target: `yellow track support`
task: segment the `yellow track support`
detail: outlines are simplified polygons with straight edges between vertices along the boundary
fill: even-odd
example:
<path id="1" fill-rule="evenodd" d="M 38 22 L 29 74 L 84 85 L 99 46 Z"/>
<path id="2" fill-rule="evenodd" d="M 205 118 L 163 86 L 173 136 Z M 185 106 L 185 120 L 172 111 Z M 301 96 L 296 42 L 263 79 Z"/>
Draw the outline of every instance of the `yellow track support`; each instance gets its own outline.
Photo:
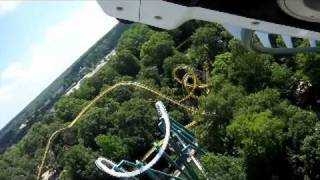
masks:
<path id="1" fill-rule="evenodd" d="M 77 123 L 78 123 L 80 119 L 96 102 L 103 97 L 119 87 L 130 86 L 142 89 L 148 91 L 164 100 L 165 100 L 177 106 L 182 108 L 187 111 L 193 114 L 197 112 L 198 112 L 198 110 L 194 108 L 185 105 L 181 103 L 183 101 L 176 100 L 161 93 L 160 92 L 140 83 L 136 82 L 128 81 L 122 81 L 124 82 L 119 82 L 103 91 L 96 97 L 86 106 L 85 106 L 72 122 L 67 126 L 55 131 L 50 137 L 47 143 L 45 150 L 37 175 L 37 180 L 39 180 L 41 176 L 42 171 L 45 164 L 46 159 L 51 146 L 55 138 L 61 133 L 73 127 Z M 185 127 L 191 127 L 195 126 L 197 122 L 193 121 Z M 154 150 L 155 149 L 151 149 L 148 153 L 152 154 Z M 185 84 L 188 85 L 185 87 L 189 87 L 189 84 Z M 145 156 L 146 158 L 149 156 Z"/>

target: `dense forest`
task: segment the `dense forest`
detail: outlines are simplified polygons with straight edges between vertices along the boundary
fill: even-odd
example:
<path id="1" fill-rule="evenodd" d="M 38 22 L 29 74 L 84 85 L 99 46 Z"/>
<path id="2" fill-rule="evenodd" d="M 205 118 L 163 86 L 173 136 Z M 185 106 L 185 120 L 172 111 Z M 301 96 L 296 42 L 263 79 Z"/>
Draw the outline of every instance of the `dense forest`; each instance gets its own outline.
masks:
<path id="1" fill-rule="evenodd" d="M 117 52 L 103 68 L 93 76 L 85 81 L 80 88 L 69 95 L 61 98 L 55 105 L 54 111 L 45 114 L 40 122 L 35 123 L 23 139 L 0 156 L 0 180 L 27 180 L 35 178 L 49 136 L 56 130 L 66 125 L 75 118 L 84 106 L 105 89 L 120 81 L 136 81 L 147 85 L 175 99 L 182 99 L 188 93 L 172 76 L 173 69 L 180 65 L 187 65 L 194 69 L 202 83 L 209 85 L 209 91 L 197 93 L 197 98 L 188 99 L 184 103 L 207 113 L 190 114 L 182 109 L 164 101 L 172 118 L 183 124 L 193 121 L 201 122 L 194 129 L 198 143 L 207 153 L 200 158 L 210 179 L 232 180 L 245 179 L 251 180 L 260 179 L 320 179 L 320 124 L 319 120 L 320 86 L 320 54 L 299 54 L 292 56 L 272 56 L 248 51 L 220 25 L 198 21 L 190 21 L 176 30 L 164 31 L 139 24 L 132 25 L 129 30 L 123 33 L 117 45 Z M 116 90 L 96 103 L 81 119 L 77 126 L 59 135 L 51 148 L 45 169 L 54 172 L 56 177 L 63 180 L 88 180 L 112 179 L 95 167 L 94 160 L 101 155 L 116 161 L 123 159 L 135 160 L 140 159 L 156 140 L 162 138 L 157 127 L 158 117 L 153 103 L 160 98 L 140 89 L 124 87 Z M 300 39 L 294 39 L 295 46 L 303 47 L 308 45 L 307 41 Z M 274 36 L 273 43 L 280 47 L 283 43 L 280 37 Z"/>

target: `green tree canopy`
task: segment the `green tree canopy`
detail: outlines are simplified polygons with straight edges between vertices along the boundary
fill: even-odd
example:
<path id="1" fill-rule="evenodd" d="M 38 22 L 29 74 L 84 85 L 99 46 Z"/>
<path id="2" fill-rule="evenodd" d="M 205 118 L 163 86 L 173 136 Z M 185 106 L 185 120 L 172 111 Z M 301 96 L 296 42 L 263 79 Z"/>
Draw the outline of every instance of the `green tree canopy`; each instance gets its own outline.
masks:
<path id="1" fill-rule="evenodd" d="M 223 41 L 223 39 L 227 36 L 223 37 L 220 33 L 222 32 L 222 28 L 212 23 L 210 25 L 198 28 L 192 35 L 191 38 L 192 43 L 190 48 L 188 50 L 188 55 L 191 60 L 196 64 L 196 67 L 201 68 L 205 65 L 210 65 L 213 61 L 215 56 L 223 52 L 226 48 L 228 40 Z"/>
<path id="2" fill-rule="evenodd" d="M 314 129 L 314 134 L 310 135 L 305 138 L 301 149 L 302 151 L 300 158 L 303 163 L 303 171 L 302 173 L 311 179 L 319 179 L 320 177 L 320 169 L 319 171 L 320 163 L 320 125 L 318 122 Z"/>
<path id="3" fill-rule="evenodd" d="M 78 129 L 78 134 L 79 138 L 83 139 L 84 143 L 84 145 L 91 147 L 96 148 L 96 144 L 94 140 L 97 135 L 105 133 L 111 128 L 114 127 L 110 119 L 110 114 L 113 113 L 114 108 L 110 109 L 105 109 L 96 107 L 92 107 L 80 120 L 80 121 Z M 111 104 L 114 102 L 110 102 L 110 105 L 110 106 L 114 106 L 116 104 Z"/>
<path id="4" fill-rule="evenodd" d="M 299 69 L 301 69 L 304 74 L 311 80 L 312 84 L 319 86 L 320 84 L 320 80 L 319 82 L 320 76 L 320 55 L 318 54 L 310 54 L 312 53 L 307 54 L 303 54 L 299 53 L 301 54 L 297 54 L 296 58 L 298 65 Z"/>
<path id="5" fill-rule="evenodd" d="M 207 153 L 201 158 L 201 162 L 202 162 L 204 166 L 206 171 L 206 175 L 211 179 L 220 180 L 245 180 L 246 176 L 245 165 L 243 160 L 239 158 L 235 158 L 231 156 L 217 155 L 215 155 L 211 153 Z M 203 179 L 207 179 L 204 176 Z"/>
<path id="6" fill-rule="evenodd" d="M 148 103 L 146 100 L 138 98 L 133 98 L 128 101 L 123 103 L 119 110 L 114 113 L 111 118 L 114 125 L 115 125 L 115 129 L 110 133 L 116 135 L 117 135 L 125 141 L 130 147 L 129 149 L 130 157 L 136 157 L 149 147 L 151 147 L 152 142 L 155 138 L 154 135 L 156 131 L 159 131 L 157 126 L 158 120 L 155 109 L 152 104 Z"/>
<path id="7" fill-rule="evenodd" d="M 95 163 L 94 162 L 97 157 L 97 155 L 93 153 L 91 149 L 87 148 L 80 144 L 70 148 L 64 155 L 62 163 L 64 170 L 67 175 L 64 175 L 73 178 L 71 179 L 87 180 L 104 179 L 106 175 L 101 172 L 95 167 Z"/>
<path id="8" fill-rule="evenodd" d="M 179 65 L 187 65 L 191 64 L 191 60 L 188 58 L 183 54 L 179 52 L 175 52 L 173 56 L 168 57 L 164 60 L 163 67 L 164 72 L 168 78 L 169 77 L 172 78 L 172 73 L 174 69 L 175 68 Z"/>
<path id="9" fill-rule="evenodd" d="M 260 55 L 251 52 L 249 53 L 245 53 L 241 55 L 235 55 L 228 53 L 217 56 L 213 65 L 215 68 L 212 74 L 222 74 L 232 82 L 239 85 L 245 87 L 248 92 L 251 92 L 263 89 L 270 82 L 271 74 L 270 63 L 271 59 L 270 56 Z"/>
<path id="10" fill-rule="evenodd" d="M 120 51 L 124 50 L 128 50 L 134 55 L 137 57 L 139 57 L 141 48 L 143 44 L 147 41 L 154 32 L 147 26 L 145 25 L 140 24 L 136 24 L 132 26 L 128 31 L 124 32 L 119 41 L 117 46 L 117 50 Z"/>
<path id="11" fill-rule="evenodd" d="M 124 158 L 128 153 L 128 148 L 124 141 L 120 138 L 117 136 L 111 135 L 107 135 L 99 134 L 95 139 L 96 143 L 102 150 L 103 155 L 114 160 L 118 160 L 118 161 Z"/>
<path id="12" fill-rule="evenodd" d="M 81 99 L 74 98 L 69 96 L 66 96 L 59 100 L 55 107 L 56 113 L 58 117 L 65 121 L 72 121 L 78 114 L 81 110 L 86 104 L 86 101 Z"/>
<path id="13" fill-rule="evenodd" d="M 200 99 L 200 105 L 201 109 L 210 114 L 200 116 L 200 121 L 204 123 L 199 125 L 196 129 L 197 139 L 199 139 L 201 145 L 206 146 L 210 150 L 214 152 L 223 153 L 227 151 L 226 146 L 226 127 L 229 123 L 232 118 L 234 113 L 237 111 L 237 107 L 238 101 L 243 98 L 243 89 L 237 87 L 230 84 L 225 84 L 220 90 L 215 92 L 211 92 L 208 96 Z"/>
<path id="14" fill-rule="evenodd" d="M 233 121 L 227 128 L 227 135 L 232 139 L 234 139 L 235 144 L 242 157 L 244 157 L 246 163 L 248 167 L 247 170 L 248 179 L 269 179 L 279 166 L 278 164 L 273 166 L 271 165 L 276 162 L 280 152 L 281 147 L 284 137 L 284 133 L 285 123 L 280 119 L 274 117 L 270 111 L 266 111 L 259 113 L 243 113 L 235 117 Z M 280 169 L 285 168 L 280 165 Z M 279 165 L 283 162 L 278 161 Z"/>
<path id="15" fill-rule="evenodd" d="M 164 59 L 172 55 L 174 51 L 174 42 L 169 34 L 165 32 L 157 32 L 152 35 L 148 41 L 144 43 L 141 49 L 140 55 L 142 63 L 145 67 L 150 66 L 157 66 L 161 73 L 162 71 L 162 66 Z"/>
<path id="16" fill-rule="evenodd" d="M 115 70 L 121 75 L 126 75 L 133 76 L 137 75 L 140 69 L 140 66 L 139 61 L 130 51 L 126 50 L 121 50 L 123 51 L 118 51 L 116 55 L 111 58 L 110 62 L 110 66 Z"/>
<path id="17" fill-rule="evenodd" d="M 235 139 L 239 146 L 244 147 L 241 148 L 246 156 L 267 156 L 271 151 L 271 153 L 279 147 L 284 137 L 283 130 L 286 124 L 280 119 L 274 118 L 269 110 L 265 112 L 257 113 L 253 113 L 243 114 L 236 116 L 232 123 L 227 127 L 227 131 L 228 135 Z"/>

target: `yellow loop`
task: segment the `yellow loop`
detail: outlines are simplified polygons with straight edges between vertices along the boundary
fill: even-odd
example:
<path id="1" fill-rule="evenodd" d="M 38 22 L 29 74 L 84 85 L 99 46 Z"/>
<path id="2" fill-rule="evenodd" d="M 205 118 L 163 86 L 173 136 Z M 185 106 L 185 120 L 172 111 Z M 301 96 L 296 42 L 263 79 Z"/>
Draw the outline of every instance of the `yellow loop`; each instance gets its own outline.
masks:
<path id="1" fill-rule="evenodd" d="M 209 92 L 208 85 L 206 84 L 202 84 L 200 80 L 198 79 L 194 69 L 187 65 L 179 65 L 173 70 L 172 74 L 173 78 L 179 83 L 180 83 L 187 92 L 188 94 L 183 98 L 179 101 L 180 103 L 192 98 L 198 99 L 198 96 L 195 95 L 194 92 L 197 88 L 203 90 L 208 94 Z M 177 73 L 180 71 L 184 71 L 184 75 L 180 78 Z M 193 82 L 189 82 L 190 79 Z"/>

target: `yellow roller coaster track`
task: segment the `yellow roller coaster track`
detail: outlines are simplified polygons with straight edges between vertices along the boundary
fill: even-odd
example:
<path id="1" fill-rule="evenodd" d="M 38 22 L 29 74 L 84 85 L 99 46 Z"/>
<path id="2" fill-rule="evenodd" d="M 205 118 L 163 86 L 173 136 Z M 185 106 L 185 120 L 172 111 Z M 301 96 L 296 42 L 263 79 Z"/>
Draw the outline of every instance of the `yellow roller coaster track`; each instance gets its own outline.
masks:
<path id="1" fill-rule="evenodd" d="M 188 93 L 186 96 L 179 101 L 180 103 L 192 98 L 198 99 L 198 97 L 199 96 L 195 95 L 195 90 L 198 89 L 202 90 L 203 91 L 207 94 L 209 93 L 209 89 L 207 84 L 202 84 L 198 77 L 197 76 L 195 70 L 191 67 L 187 65 L 182 64 L 180 65 L 179 65 L 173 70 L 172 75 L 175 80 L 183 86 L 183 87 Z M 182 73 L 179 78 L 179 72 Z"/>
<path id="2" fill-rule="evenodd" d="M 182 69 L 186 70 L 187 73 L 183 76 L 182 80 L 177 77 L 175 73 L 173 75 L 176 80 L 184 86 L 184 88 L 188 90 L 189 94 L 185 97 L 180 100 L 176 100 L 159 92 L 159 91 L 153 89 L 147 86 L 137 82 L 127 81 L 119 82 L 103 91 L 96 97 L 91 101 L 90 101 L 88 105 L 84 107 L 76 117 L 69 125 L 65 127 L 55 131 L 50 137 L 47 143 L 44 153 L 37 175 L 37 180 L 39 180 L 47 158 L 48 153 L 55 138 L 61 133 L 73 127 L 77 123 L 78 123 L 81 117 L 100 99 L 114 90 L 120 87 L 126 86 L 130 86 L 138 88 L 145 90 L 166 101 L 170 102 L 170 103 L 179 107 L 193 114 L 199 112 L 197 108 L 187 106 L 181 103 L 182 102 L 192 97 L 195 89 L 199 88 L 203 89 L 209 87 L 205 84 L 200 84 L 198 78 L 197 78 L 193 69 L 185 65 L 182 65 L 175 68 L 174 72 Z M 142 160 L 145 161 L 156 149 L 152 148 L 145 155 Z M 189 124 L 184 127 L 190 128 L 195 126 L 198 122 L 194 121 Z M 192 84 L 188 81 L 192 77 Z M 206 114 L 206 111 L 201 113 Z"/>

